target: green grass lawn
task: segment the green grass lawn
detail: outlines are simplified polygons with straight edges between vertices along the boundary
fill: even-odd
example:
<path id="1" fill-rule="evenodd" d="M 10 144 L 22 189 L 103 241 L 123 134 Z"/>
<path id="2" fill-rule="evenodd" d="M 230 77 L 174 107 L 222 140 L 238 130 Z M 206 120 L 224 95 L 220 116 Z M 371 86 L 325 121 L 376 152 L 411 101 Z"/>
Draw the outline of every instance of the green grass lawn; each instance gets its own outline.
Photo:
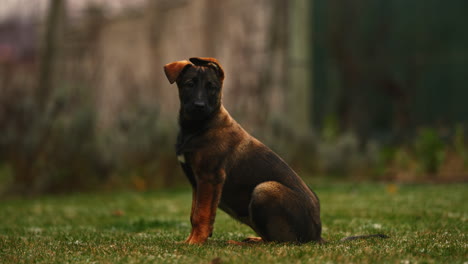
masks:
<path id="1" fill-rule="evenodd" d="M 366 183 L 362 184 L 320 184 L 313 187 L 321 200 L 322 210 L 323 236 L 329 243 L 320 245 L 312 243 L 302 245 L 286 244 L 262 244 L 250 246 L 237 246 L 225 244 L 228 239 L 239 240 L 254 234 L 250 229 L 229 218 L 225 213 L 218 211 L 213 237 L 204 246 L 192 246 L 176 243 L 185 239 L 190 230 L 189 217 L 191 195 L 189 190 L 181 190 L 141 193 L 78 194 L 30 199 L 10 199 L 0 201 L 0 263 L 208 263 L 217 257 L 223 263 L 429 263 L 468 263 L 468 185 L 412 185 L 392 186 Z M 381 233 L 389 235 L 390 239 L 373 239 L 342 242 L 337 241 L 346 235 Z"/>

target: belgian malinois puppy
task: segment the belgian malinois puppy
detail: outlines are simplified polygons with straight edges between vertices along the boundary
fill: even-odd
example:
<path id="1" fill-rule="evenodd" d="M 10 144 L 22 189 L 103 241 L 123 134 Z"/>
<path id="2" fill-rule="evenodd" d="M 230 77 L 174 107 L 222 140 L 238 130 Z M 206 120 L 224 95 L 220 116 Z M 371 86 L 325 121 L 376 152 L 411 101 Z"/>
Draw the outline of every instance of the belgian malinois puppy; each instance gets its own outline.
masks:
<path id="1" fill-rule="evenodd" d="M 185 174 L 193 187 L 193 196 L 190 220 L 193 229 L 185 242 L 191 244 L 202 244 L 212 235 L 217 206 L 234 218 L 251 227 L 261 238 L 249 238 L 248 241 L 304 242 L 314 241 L 322 243 L 319 199 L 297 174 L 274 152 L 248 133 L 231 117 L 222 104 L 222 89 L 225 72 L 215 58 L 196 58 L 170 63 L 164 66 L 165 73 L 170 83 L 177 82 L 180 102 L 179 123 L 180 129 L 177 140 L 176 153 Z"/>
<path id="2" fill-rule="evenodd" d="M 250 135 L 231 117 L 222 104 L 222 91 L 224 72 L 215 58 L 190 58 L 190 61 L 178 61 L 165 65 L 164 69 L 170 84 L 176 82 L 179 90 L 180 107 L 179 118 L 180 131 L 177 138 L 176 151 L 181 165 L 193 188 L 193 195 L 191 217 L 192 230 L 185 242 L 191 244 L 204 243 L 212 234 L 216 211 L 218 206 L 232 217 L 249 226 L 265 241 L 296 242 L 321 241 L 320 207 L 318 198 L 296 173 L 276 154 L 258 140 Z"/>

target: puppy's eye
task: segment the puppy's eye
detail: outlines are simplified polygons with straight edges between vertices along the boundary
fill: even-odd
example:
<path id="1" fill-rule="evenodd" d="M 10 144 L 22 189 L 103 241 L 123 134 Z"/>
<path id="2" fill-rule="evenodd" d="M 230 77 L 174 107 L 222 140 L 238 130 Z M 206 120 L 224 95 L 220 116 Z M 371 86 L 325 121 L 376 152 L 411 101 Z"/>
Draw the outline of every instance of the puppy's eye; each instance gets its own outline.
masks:
<path id="1" fill-rule="evenodd" d="M 217 86 L 211 83 L 208 83 L 207 86 L 208 89 L 211 90 L 217 90 Z"/>
<path id="2" fill-rule="evenodd" d="M 185 84 L 185 85 L 190 88 L 193 88 L 195 85 L 193 81 L 190 81 Z"/>

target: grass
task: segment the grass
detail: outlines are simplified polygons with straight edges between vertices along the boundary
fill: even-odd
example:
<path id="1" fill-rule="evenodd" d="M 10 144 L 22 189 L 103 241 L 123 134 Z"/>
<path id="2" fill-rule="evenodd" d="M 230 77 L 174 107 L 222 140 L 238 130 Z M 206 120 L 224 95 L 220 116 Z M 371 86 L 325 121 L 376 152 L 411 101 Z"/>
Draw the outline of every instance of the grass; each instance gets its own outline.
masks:
<path id="1" fill-rule="evenodd" d="M 189 190 L 178 190 L 140 193 L 78 194 L 30 199 L 11 199 L 0 201 L 0 263 L 209 263 L 216 258 L 224 263 L 468 263 L 468 257 L 468 185 L 391 185 L 367 183 L 363 184 L 321 184 L 314 188 L 321 199 L 322 207 L 323 237 L 331 242 L 321 245 L 310 243 L 304 245 L 284 244 L 264 244 L 244 247 L 225 244 L 228 239 L 239 240 L 254 234 L 250 229 L 229 218 L 225 213 L 218 211 L 214 234 L 205 246 L 192 246 L 175 243 L 184 239 L 190 231 L 188 219 L 191 195 Z M 389 235 L 390 239 L 373 239 L 342 242 L 337 241 L 346 235 L 381 233 Z"/>

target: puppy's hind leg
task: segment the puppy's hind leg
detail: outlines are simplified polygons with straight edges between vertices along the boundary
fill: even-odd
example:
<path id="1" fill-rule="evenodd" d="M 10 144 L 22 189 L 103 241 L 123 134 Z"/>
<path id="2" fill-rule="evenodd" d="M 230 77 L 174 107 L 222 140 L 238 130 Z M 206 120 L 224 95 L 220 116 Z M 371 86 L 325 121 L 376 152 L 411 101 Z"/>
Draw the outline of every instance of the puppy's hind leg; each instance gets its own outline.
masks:
<path id="1" fill-rule="evenodd" d="M 315 210 L 314 206 L 307 197 L 302 197 L 289 188 L 278 182 L 272 181 L 260 183 L 253 191 L 249 207 L 249 212 L 254 230 L 261 236 L 264 241 L 289 242 L 298 242 L 303 243 L 313 240 L 320 241 L 321 226 L 314 221 Z"/>

